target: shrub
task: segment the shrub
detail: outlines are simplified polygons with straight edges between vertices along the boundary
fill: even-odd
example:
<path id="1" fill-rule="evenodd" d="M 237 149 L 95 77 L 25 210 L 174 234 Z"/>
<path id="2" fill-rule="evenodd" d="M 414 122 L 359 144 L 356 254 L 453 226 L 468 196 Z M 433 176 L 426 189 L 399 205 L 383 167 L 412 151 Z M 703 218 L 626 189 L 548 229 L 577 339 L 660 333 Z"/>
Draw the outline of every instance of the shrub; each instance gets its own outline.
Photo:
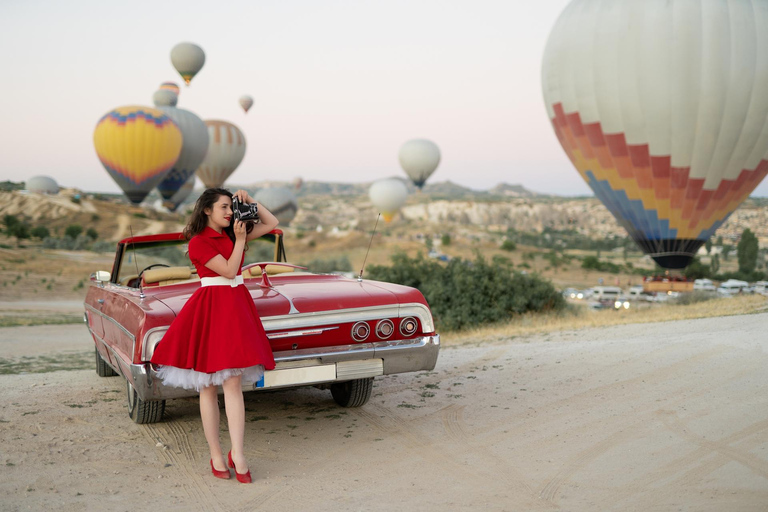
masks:
<path id="1" fill-rule="evenodd" d="M 441 238 L 441 245 L 444 246 L 449 246 L 451 243 L 451 238 L 450 234 L 446 234 L 443 234 Z"/>
<path id="2" fill-rule="evenodd" d="M 49 237 L 50 233 L 48 229 L 44 226 L 38 226 L 34 228 L 33 228 L 30 233 L 32 237 L 38 238 L 42 240 Z"/>
<path id="3" fill-rule="evenodd" d="M 93 240 L 95 241 L 98 237 L 98 234 L 94 228 L 89 228 L 86 233 L 86 237 L 87 236 Z"/>
<path id="4" fill-rule="evenodd" d="M 510 239 L 505 239 L 500 248 L 505 251 L 513 251 L 517 248 L 515 242 Z"/>
<path id="5" fill-rule="evenodd" d="M 68 226 L 65 231 L 65 236 L 70 238 L 75 239 L 83 232 L 83 227 L 77 224 L 73 224 Z"/>
<path id="6" fill-rule="evenodd" d="M 496 257 L 489 263 L 478 254 L 473 262 L 455 258 L 445 265 L 419 255 L 413 259 L 402 253 L 392 256 L 393 266 L 371 266 L 368 271 L 370 278 L 415 287 L 423 293 L 439 326 L 447 330 L 459 330 L 506 320 L 512 315 L 533 311 L 561 310 L 566 302 L 550 283 L 537 275 L 527 275 L 513 270 L 511 262 L 507 258 Z"/>
<path id="7" fill-rule="evenodd" d="M 694 292 L 682 293 L 678 297 L 674 299 L 674 303 L 680 305 L 688 305 L 706 301 L 713 299 L 715 296 L 714 294 L 701 291 L 692 291 Z"/>

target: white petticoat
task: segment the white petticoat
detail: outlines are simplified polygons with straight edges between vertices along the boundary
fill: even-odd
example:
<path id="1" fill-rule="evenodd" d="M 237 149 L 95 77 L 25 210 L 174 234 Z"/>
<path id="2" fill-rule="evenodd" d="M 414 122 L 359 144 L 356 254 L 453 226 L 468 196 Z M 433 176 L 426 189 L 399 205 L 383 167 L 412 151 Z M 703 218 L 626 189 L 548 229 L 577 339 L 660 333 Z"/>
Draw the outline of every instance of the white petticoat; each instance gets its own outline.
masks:
<path id="1" fill-rule="evenodd" d="M 242 375 L 242 383 L 254 383 L 260 380 L 264 374 L 264 369 L 263 365 L 256 365 L 251 367 L 243 368 L 226 369 L 212 373 L 199 372 L 192 369 L 184 369 L 166 365 L 159 365 L 157 372 L 157 376 L 162 380 L 164 385 L 199 391 L 203 388 L 211 386 L 220 386 L 225 381 L 234 376 Z"/>

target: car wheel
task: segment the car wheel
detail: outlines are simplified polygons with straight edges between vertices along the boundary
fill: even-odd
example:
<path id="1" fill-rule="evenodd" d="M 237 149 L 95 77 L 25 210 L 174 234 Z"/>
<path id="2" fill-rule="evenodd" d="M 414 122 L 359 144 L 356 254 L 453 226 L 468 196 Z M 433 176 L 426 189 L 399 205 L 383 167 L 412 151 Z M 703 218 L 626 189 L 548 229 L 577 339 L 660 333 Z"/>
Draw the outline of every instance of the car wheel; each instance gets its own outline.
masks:
<path id="1" fill-rule="evenodd" d="M 336 403 L 344 407 L 359 407 L 365 405 L 370 399 L 372 392 L 373 377 L 360 379 L 339 383 L 335 383 L 331 385 L 331 392 Z"/>
<path id="2" fill-rule="evenodd" d="M 106 377 L 117 376 L 118 374 L 102 357 L 98 350 L 95 347 L 96 371 L 97 375 L 101 377 Z"/>
<path id="3" fill-rule="evenodd" d="M 128 409 L 130 418 L 135 422 L 139 424 L 158 423 L 162 418 L 166 404 L 166 400 L 156 401 L 146 401 L 140 398 L 130 381 L 126 380 L 128 400 Z"/>

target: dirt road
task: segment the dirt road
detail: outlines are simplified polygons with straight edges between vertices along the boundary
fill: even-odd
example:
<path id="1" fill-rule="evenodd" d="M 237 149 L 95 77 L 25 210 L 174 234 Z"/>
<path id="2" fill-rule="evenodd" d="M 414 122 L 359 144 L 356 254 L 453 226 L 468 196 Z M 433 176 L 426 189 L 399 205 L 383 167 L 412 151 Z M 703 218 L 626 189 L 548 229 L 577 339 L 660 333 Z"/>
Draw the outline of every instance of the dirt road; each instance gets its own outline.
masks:
<path id="1" fill-rule="evenodd" d="M 434 372 L 379 378 L 370 403 L 359 409 L 336 408 L 328 392 L 312 389 L 246 395 L 246 448 L 256 482 L 248 485 L 212 478 L 195 399 L 168 402 L 166 422 L 145 426 L 133 424 L 127 416 L 123 378 L 99 378 L 92 369 L 0 376 L 1 504 L 2 510 L 132 510 L 147 506 L 160 510 L 542 510 L 767 510 L 768 496 L 768 314 L 613 327 L 515 339 L 491 345 L 444 348 Z M 89 356 L 92 346 L 82 325 L 0 329 L 0 349 L 7 358 L 32 358 L 58 351 Z"/>

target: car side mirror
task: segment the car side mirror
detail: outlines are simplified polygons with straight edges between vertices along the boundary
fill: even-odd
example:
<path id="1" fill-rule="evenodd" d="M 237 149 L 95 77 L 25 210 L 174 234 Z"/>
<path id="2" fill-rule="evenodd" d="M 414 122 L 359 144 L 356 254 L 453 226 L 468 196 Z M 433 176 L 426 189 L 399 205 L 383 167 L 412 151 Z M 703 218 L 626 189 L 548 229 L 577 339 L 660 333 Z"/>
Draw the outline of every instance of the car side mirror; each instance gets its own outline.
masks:
<path id="1" fill-rule="evenodd" d="M 109 282 L 111 277 L 111 273 L 107 271 L 98 271 L 91 275 L 93 280 L 104 283 L 105 282 Z"/>

